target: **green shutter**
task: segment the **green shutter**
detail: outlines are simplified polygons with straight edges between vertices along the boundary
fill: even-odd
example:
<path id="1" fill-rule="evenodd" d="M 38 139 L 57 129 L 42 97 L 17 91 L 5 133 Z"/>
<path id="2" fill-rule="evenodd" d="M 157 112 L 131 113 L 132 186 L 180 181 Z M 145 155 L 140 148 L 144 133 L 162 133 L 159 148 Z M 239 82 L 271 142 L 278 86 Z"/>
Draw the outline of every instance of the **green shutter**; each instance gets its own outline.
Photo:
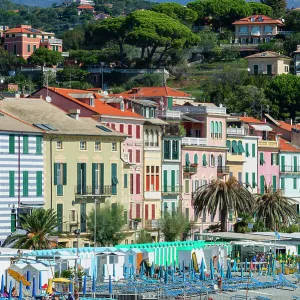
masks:
<path id="1" fill-rule="evenodd" d="M 81 176 L 81 163 L 77 163 L 77 193 L 79 194 L 83 193 L 81 191 L 81 184 L 82 183 L 81 179 L 82 181 Z"/>
<path id="2" fill-rule="evenodd" d="M 238 153 L 239 152 L 239 148 L 237 143 L 234 139 L 232 142 L 232 153 Z"/>
<path id="3" fill-rule="evenodd" d="M 294 165 L 293 163 L 293 168 L 294 172 L 298 172 L 297 160 L 297 156 L 294 156 L 293 161 Z"/>
<path id="4" fill-rule="evenodd" d="M 81 203 L 80 206 L 80 228 L 81 232 L 86 232 L 87 226 L 86 227 L 87 223 L 86 225 L 87 218 L 86 211 L 86 203 Z"/>
<path id="5" fill-rule="evenodd" d="M 15 135 L 9 135 L 9 154 L 15 154 Z"/>
<path id="6" fill-rule="evenodd" d="M 168 97 L 168 108 L 171 109 L 173 105 L 173 98 L 172 97 Z"/>
<path id="7" fill-rule="evenodd" d="M 67 163 L 63 163 L 62 165 L 63 169 L 63 185 L 67 185 Z"/>
<path id="8" fill-rule="evenodd" d="M 57 185 L 58 179 L 58 163 L 54 163 L 54 185 Z"/>
<path id="9" fill-rule="evenodd" d="M 167 184 L 167 172 L 168 174 L 167 170 L 164 170 L 163 173 L 163 183 L 164 181 L 163 187 L 163 191 L 166 192 L 168 191 Z"/>
<path id="10" fill-rule="evenodd" d="M 111 207 L 112 211 L 116 211 L 117 207 L 117 203 L 111 203 Z"/>
<path id="11" fill-rule="evenodd" d="M 254 171 L 252 174 L 252 186 L 254 189 L 257 185 L 256 180 L 256 174 Z"/>
<path id="12" fill-rule="evenodd" d="M 252 144 L 252 157 L 256 157 L 256 148 L 255 144 Z"/>
<path id="13" fill-rule="evenodd" d="M 172 211 L 172 213 L 173 215 L 176 211 L 176 207 L 175 202 L 172 202 L 171 206 L 172 208 L 171 207 Z"/>
<path id="14" fill-rule="evenodd" d="M 284 172 L 285 172 L 285 156 L 281 156 L 281 171 Z"/>
<path id="15" fill-rule="evenodd" d="M 260 152 L 260 165 L 264 165 L 265 161 L 264 160 L 264 153 L 262 152 Z"/>
<path id="16" fill-rule="evenodd" d="M 277 153 L 276 156 L 276 165 L 279 165 L 279 153 Z"/>
<path id="17" fill-rule="evenodd" d="M 85 195 L 86 193 L 86 163 L 83 163 L 82 166 L 82 190 Z"/>
<path id="18" fill-rule="evenodd" d="M 169 140 L 165 140 L 164 143 L 164 159 L 170 159 L 170 142 Z"/>
<path id="19" fill-rule="evenodd" d="M 101 191 L 99 192 L 104 193 L 104 163 L 100 163 L 100 187 Z"/>
<path id="20" fill-rule="evenodd" d="M 172 144 L 172 159 L 178 159 L 179 157 L 179 141 L 173 141 Z"/>
<path id="21" fill-rule="evenodd" d="M 124 188 L 128 188 L 128 174 L 124 174 Z"/>
<path id="22" fill-rule="evenodd" d="M 15 195 L 15 172 L 13 171 L 9 171 L 9 197 L 14 197 Z"/>
<path id="23" fill-rule="evenodd" d="M 63 185 L 62 184 L 58 184 L 57 187 L 57 196 L 63 196 Z"/>
<path id="24" fill-rule="evenodd" d="M 271 153 L 271 165 L 273 165 L 274 157 L 275 153 Z"/>
<path id="25" fill-rule="evenodd" d="M 249 149 L 249 145 L 250 144 L 246 143 L 246 157 L 249 157 L 250 155 Z"/>
<path id="26" fill-rule="evenodd" d="M 124 224 L 127 224 L 128 222 L 128 216 L 127 218 L 128 214 L 127 210 L 124 210 L 123 214 L 124 212 Z M 127 175 L 127 174 L 126 173 L 126 175 Z"/>
<path id="27" fill-rule="evenodd" d="M 23 171 L 23 197 L 28 197 L 28 171 Z"/>
<path id="28" fill-rule="evenodd" d="M 95 194 L 96 184 L 96 173 L 97 165 L 96 163 L 92 163 L 92 194 Z"/>
<path id="29" fill-rule="evenodd" d="M 42 180 L 42 171 L 37 171 L 36 174 L 36 196 L 42 196 L 42 187 L 43 189 Z"/>
<path id="30" fill-rule="evenodd" d="M 202 164 L 203 166 L 207 166 L 206 154 L 203 154 L 202 159 Z"/>
<path id="31" fill-rule="evenodd" d="M 194 164 L 198 165 L 198 157 L 197 153 L 195 154 L 194 155 Z"/>
<path id="32" fill-rule="evenodd" d="M 245 179 L 246 185 L 249 185 L 249 174 L 247 171 L 245 174 Z"/>
<path id="33" fill-rule="evenodd" d="M 293 189 L 297 189 L 297 178 L 293 178 Z"/>
<path id="34" fill-rule="evenodd" d="M 118 184 L 117 175 L 117 165 L 116 163 L 112 163 L 111 166 L 111 178 L 112 190 L 112 194 L 115 195 L 117 194 L 117 182 Z"/>
<path id="35" fill-rule="evenodd" d="M 277 189 L 277 177 L 273 175 L 272 177 L 272 181 L 273 191 L 275 192 Z"/>
<path id="36" fill-rule="evenodd" d="M 238 141 L 238 152 L 241 153 L 245 152 L 242 142 L 243 141 Z"/>
<path id="37" fill-rule="evenodd" d="M 12 233 L 16 231 L 16 214 L 11 214 L 11 231 Z"/>
<path id="38" fill-rule="evenodd" d="M 171 170 L 171 191 L 174 192 L 175 192 L 175 184 L 176 186 L 175 179 L 175 170 Z"/>
<path id="39" fill-rule="evenodd" d="M 227 147 L 229 152 L 233 151 L 232 150 L 231 147 L 231 143 L 228 139 L 226 142 L 226 147 Z"/>
<path id="40" fill-rule="evenodd" d="M 36 154 L 42 154 L 42 137 L 40 136 L 36 136 Z"/>
<path id="41" fill-rule="evenodd" d="M 189 154 L 187 153 L 186 152 L 185 158 L 185 162 L 186 166 L 189 166 L 190 164 L 189 158 Z"/>
<path id="42" fill-rule="evenodd" d="M 281 186 L 280 187 L 281 189 L 285 189 L 285 178 L 281 178 L 280 180 Z"/>
<path id="43" fill-rule="evenodd" d="M 62 232 L 63 230 L 63 204 L 57 204 L 57 216 L 58 228 L 58 232 Z"/>
<path id="44" fill-rule="evenodd" d="M 264 177 L 262 174 L 260 177 L 260 193 L 263 194 L 265 193 L 265 182 Z"/>
<path id="45" fill-rule="evenodd" d="M 28 142 L 28 136 L 23 136 L 23 154 L 27 154 L 29 153 Z"/>

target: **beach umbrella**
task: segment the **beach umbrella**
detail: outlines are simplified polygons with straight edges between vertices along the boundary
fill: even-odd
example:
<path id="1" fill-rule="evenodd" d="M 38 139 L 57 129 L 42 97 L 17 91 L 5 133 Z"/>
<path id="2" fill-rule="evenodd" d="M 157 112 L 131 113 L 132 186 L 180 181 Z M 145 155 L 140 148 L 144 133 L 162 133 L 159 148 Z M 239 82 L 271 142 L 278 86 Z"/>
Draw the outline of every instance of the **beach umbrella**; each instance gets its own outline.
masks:
<path id="1" fill-rule="evenodd" d="M 183 282 L 187 281 L 186 280 L 185 276 L 185 272 L 183 272 Z"/>
<path id="2" fill-rule="evenodd" d="M 69 292 L 73 293 L 74 292 L 73 287 L 73 282 L 71 281 L 71 277 L 70 279 L 69 288 Z"/>
<path id="3" fill-rule="evenodd" d="M 231 277 L 232 279 L 232 276 L 230 267 L 230 263 L 228 261 L 227 267 L 226 278 L 230 279 Z"/>
<path id="4" fill-rule="evenodd" d="M 200 268 L 201 268 L 205 269 L 205 265 L 203 257 L 202 256 L 201 265 L 200 263 Z"/>
<path id="5" fill-rule="evenodd" d="M 35 298 L 36 296 L 36 280 L 35 276 L 33 276 L 32 289 L 32 297 Z"/>
<path id="6" fill-rule="evenodd" d="M 39 289 L 41 292 L 42 288 L 42 273 L 43 272 L 39 271 Z"/>
<path id="7" fill-rule="evenodd" d="M 52 294 L 52 278 L 49 278 L 48 281 L 48 285 L 46 291 L 47 294 Z"/>
<path id="8" fill-rule="evenodd" d="M 110 296 L 113 292 L 112 282 L 111 275 L 109 275 L 109 285 L 108 287 L 109 291 Z"/>
<path id="9" fill-rule="evenodd" d="M 237 272 L 238 268 L 237 267 L 237 263 L 236 259 L 234 259 L 233 266 L 233 272 Z"/>
<path id="10" fill-rule="evenodd" d="M 185 272 L 185 263 L 183 259 L 182 268 L 183 272 Z"/>
<path id="11" fill-rule="evenodd" d="M 284 274 L 284 262 L 281 263 L 282 274 Z"/>
<path id="12" fill-rule="evenodd" d="M 12 281 L 10 281 L 9 290 L 8 300 L 9 299 L 13 298 L 12 297 Z"/>
<path id="13" fill-rule="evenodd" d="M 92 281 L 92 292 L 95 293 L 96 289 L 96 283 L 95 272 L 93 272 Z"/>
<path id="14" fill-rule="evenodd" d="M 217 268 L 218 270 L 216 271 L 220 272 L 221 268 L 221 265 L 219 259 L 218 262 Z"/>
<path id="15" fill-rule="evenodd" d="M 262 265 L 258 264 L 258 275 L 261 275 L 261 266 Z"/>
<path id="16" fill-rule="evenodd" d="M 200 269 L 200 280 L 205 280 L 205 277 L 204 266 L 201 262 Z"/>
<path id="17" fill-rule="evenodd" d="M 19 295 L 18 300 L 22 300 L 23 296 L 23 294 L 22 287 L 23 289 L 22 284 L 22 280 L 20 280 L 19 291 Z"/>
<path id="18" fill-rule="evenodd" d="M 103 281 L 106 275 L 106 266 L 104 263 L 102 267 L 102 271 Z"/>
<path id="19" fill-rule="evenodd" d="M 168 273 L 166 269 L 164 276 L 165 274 L 164 279 L 165 284 L 169 283 L 168 282 Z"/>
<path id="20" fill-rule="evenodd" d="M 153 261 L 151 266 L 150 273 L 150 277 L 153 278 L 154 276 L 154 263 Z"/>
<path id="21" fill-rule="evenodd" d="M 126 277 L 126 267 L 124 262 L 123 267 L 123 277 Z"/>
<path id="22" fill-rule="evenodd" d="M 87 278 L 87 276 L 84 276 L 83 287 L 82 292 L 84 296 L 86 293 Z"/>
<path id="23" fill-rule="evenodd" d="M 116 275 L 116 272 L 115 263 L 113 265 L 113 277 L 117 276 Z"/>
<path id="24" fill-rule="evenodd" d="M 195 273 L 194 269 L 192 269 L 191 274 L 191 280 L 194 281 L 195 279 Z"/>
<path id="25" fill-rule="evenodd" d="M 2 273 L 1 282 L 1 294 L 4 294 L 4 289 L 5 285 L 4 280 L 4 276 Z"/>
<path id="26" fill-rule="evenodd" d="M 247 271 L 248 267 L 247 269 L 248 262 L 246 257 L 245 262 L 245 272 L 247 272 Z"/>
<path id="27" fill-rule="evenodd" d="M 243 278 L 243 268 L 242 263 L 240 268 L 241 274 L 241 278 Z"/>
<path id="28" fill-rule="evenodd" d="M 171 276 L 172 274 L 172 283 L 176 282 L 175 281 L 175 279 L 174 272 L 172 272 Z"/>
<path id="29" fill-rule="evenodd" d="M 250 269 L 249 274 L 250 278 L 254 277 L 252 275 L 252 269 Z"/>
<path id="30" fill-rule="evenodd" d="M 298 273 L 300 273 L 300 262 L 298 262 Z"/>
<path id="31" fill-rule="evenodd" d="M 268 261 L 267 266 L 267 275 L 270 275 L 270 263 Z"/>
<path id="32" fill-rule="evenodd" d="M 210 279 L 213 280 L 214 278 L 214 270 L 213 261 L 211 257 L 210 262 Z"/>
<path id="33" fill-rule="evenodd" d="M 176 261 L 174 259 L 173 263 L 173 267 L 175 273 L 176 271 Z"/>
<path id="34" fill-rule="evenodd" d="M 181 266 L 179 262 L 178 265 L 179 275 L 181 272 Z"/>
<path id="35" fill-rule="evenodd" d="M 223 278 L 224 278 L 224 275 L 223 268 L 221 265 L 220 272 L 220 277 Z"/>
<path id="36" fill-rule="evenodd" d="M 30 271 L 27 271 L 26 274 L 26 278 L 29 283 L 30 281 Z M 29 290 L 30 289 L 30 285 L 28 285 L 27 287 L 26 285 L 26 290 Z"/>

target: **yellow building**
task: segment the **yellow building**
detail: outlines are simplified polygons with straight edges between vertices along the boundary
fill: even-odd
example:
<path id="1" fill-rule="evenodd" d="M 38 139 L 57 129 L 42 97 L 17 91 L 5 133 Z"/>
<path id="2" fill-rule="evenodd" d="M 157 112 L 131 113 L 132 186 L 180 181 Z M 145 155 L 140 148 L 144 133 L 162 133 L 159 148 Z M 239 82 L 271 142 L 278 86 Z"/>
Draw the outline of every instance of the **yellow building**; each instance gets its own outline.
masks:
<path id="1" fill-rule="evenodd" d="M 123 160 L 121 156 L 121 142 L 125 141 L 126 135 L 115 131 L 90 118 L 81 118 L 79 109 L 72 110 L 67 114 L 53 105 L 41 99 L 11 99 L 2 101 L 1 109 L 6 112 L 44 131 L 44 191 L 46 208 L 52 208 L 57 212 L 59 224 L 58 229 L 61 233 L 59 240 L 60 244 L 67 247 L 77 247 L 77 241 L 74 232 L 78 227 L 81 231 L 80 240 L 80 246 L 90 244 L 87 222 L 87 216 L 94 207 L 95 203 L 109 202 L 112 206 L 117 203 L 121 203 L 125 207 L 124 216 L 126 223 L 130 200 L 129 167 Z"/>

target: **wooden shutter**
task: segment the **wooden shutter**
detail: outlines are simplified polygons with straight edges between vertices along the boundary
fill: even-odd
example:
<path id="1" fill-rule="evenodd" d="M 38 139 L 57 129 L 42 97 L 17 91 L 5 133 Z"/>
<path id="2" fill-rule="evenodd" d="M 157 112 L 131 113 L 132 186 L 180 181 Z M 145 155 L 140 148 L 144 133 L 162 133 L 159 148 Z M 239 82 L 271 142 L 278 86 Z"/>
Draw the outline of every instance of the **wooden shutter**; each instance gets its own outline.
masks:
<path id="1" fill-rule="evenodd" d="M 63 185 L 67 185 L 67 163 L 63 163 L 62 165 L 63 169 Z"/>
<path id="2" fill-rule="evenodd" d="M 28 197 L 28 171 L 23 171 L 23 197 Z"/>
<path id="3" fill-rule="evenodd" d="M 124 174 L 124 188 L 127 188 L 128 186 L 128 174 Z"/>
<path id="4" fill-rule="evenodd" d="M 81 163 L 77 163 L 77 192 L 78 194 L 82 194 L 82 180 L 81 176 L 82 178 L 81 171 Z"/>
<path id="5" fill-rule="evenodd" d="M 293 159 L 293 168 L 294 172 L 298 172 L 298 171 L 297 156 L 294 156 Z"/>
<path id="6" fill-rule="evenodd" d="M 158 178 L 160 178 L 159 174 L 156 174 L 155 177 L 156 178 L 155 191 L 160 191 L 160 179 Z"/>
<path id="7" fill-rule="evenodd" d="M 58 179 L 58 163 L 54 163 L 54 185 L 57 185 Z"/>
<path id="8" fill-rule="evenodd" d="M 167 188 L 168 183 L 167 176 L 168 171 L 166 170 L 164 170 L 163 173 L 163 184 L 164 182 L 163 187 L 163 192 L 168 192 L 168 186 Z"/>
<path id="9" fill-rule="evenodd" d="M 9 197 L 14 197 L 15 195 L 15 172 L 13 171 L 9 171 Z"/>
<path id="10" fill-rule="evenodd" d="M 152 204 L 152 219 L 155 220 L 155 204 Z"/>
<path id="11" fill-rule="evenodd" d="M 28 140 L 28 136 L 24 135 L 23 138 L 23 154 L 27 154 L 29 153 Z"/>
<path id="12" fill-rule="evenodd" d="M 136 218 L 140 218 L 141 217 L 140 210 L 140 204 L 136 204 Z"/>
<path id="13" fill-rule="evenodd" d="M 42 171 L 36 171 L 36 195 L 37 197 L 42 196 L 43 187 L 42 180 Z"/>
<path id="14" fill-rule="evenodd" d="M 176 174 L 175 176 L 175 170 L 171 170 L 171 191 L 174 192 L 175 192 L 175 185 L 176 185 L 175 181 L 176 177 L 175 178 Z"/>
<path id="15" fill-rule="evenodd" d="M 112 163 L 111 166 L 111 174 L 112 190 L 112 194 L 115 195 L 117 194 L 117 165 L 116 163 Z"/>
<path id="16" fill-rule="evenodd" d="M 132 126 L 130 123 L 128 126 L 128 135 L 132 136 Z"/>
<path id="17" fill-rule="evenodd" d="M 82 189 L 84 194 L 86 194 L 86 163 L 83 163 L 82 166 Z"/>
<path id="18" fill-rule="evenodd" d="M 16 214 L 11 214 L 11 232 L 15 232 L 16 230 Z"/>
<path id="19" fill-rule="evenodd" d="M 95 194 L 96 186 L 96 171 L 97 165 L 96 163 L 92 163 L 92 194 Z"/>
<path id="20" fill-rule="evenodd" d="M 58 228 L 58 232 L 62 232 L 63 228 L 63 204 L 57 204 L 57 216 Z"/>
<path id="21" fill-rule="evenodd" d="M 264 183 L 264 177 L 262 174 L 260 177 L 260 193 L 263 194 L 264 194 L 265 190 L 264 185 L 265 181 Z"/>
<path id="22" fill-rule="evenodd" d="M 274 176 L 273 174 L 272 179 L 272 183 L 274 193 L 277 189 L 277 179 L 276 175 Z"/>
<path id="23" fill-rule="evenodd" d="M 100 192 L 101 194 L 104 193 L 104 163 L 100 163 Z"/>
<path id="24" fill-rule="evenodd" d="M 136 125 L 136 138 L 139 139 L 140 139 L 140 125 Z"/>
<path id="25" fill-rule="evenodd" d="M 281 156 L 281 171 L 285 172 L 285 156 Z"/>
<path id="26" fill-rule="evenodd" d="M 129 157 L 129 162 L 132 162 L 133 161 L 132 154 L 132 149 L 128 149 Z"/>
<path id="27" fill-rule="evenodd" d="M 140 155 L 141 157 L 140 151 L 141 150 L 136 150 L 136 163 L 140 163 L 141 159 L 141 158 Z"/>
<path id="28" fill-rule="evenodd" d="M 40 136 L 36 136 L 36 154 L 42 154 L 42 137 Z"/>
<path id="29" fill-rule="evenodd" d="M 252 144 L 252 157 L 256 157 L 256 148 L 255 144 Z"/>
<path id="30" fill-rule="evenodd" d="M 146 175 L 146 191 L 150 191 L 150 175 Z"/>
<path id="31" fill-rule="evenodd" d="M 133 181 L 134 179 L 133 174 L 130 174 L 130 193 L 132 196 L 133 192 Z"/>
<path id="32" fill-rule="evenodd" d="M 136 194 L 140 194 L 141 193 L 140 186 L 140 180 L 141 182 L 140 177 L 141 177 L 140 174 L 136 174 Z"/>
<path id="33" fill-rule="evenodd" d="M 15 154 L 15 135 L 9 135 L 9 154 Z"/>
<path id="34" fill-rule="evenodd" d="M 145 206 L 145 220 L 148 220 L 149 215 L 148 217 L 149 211 L 148 210 L 149 206 L 147 203 Z"/>

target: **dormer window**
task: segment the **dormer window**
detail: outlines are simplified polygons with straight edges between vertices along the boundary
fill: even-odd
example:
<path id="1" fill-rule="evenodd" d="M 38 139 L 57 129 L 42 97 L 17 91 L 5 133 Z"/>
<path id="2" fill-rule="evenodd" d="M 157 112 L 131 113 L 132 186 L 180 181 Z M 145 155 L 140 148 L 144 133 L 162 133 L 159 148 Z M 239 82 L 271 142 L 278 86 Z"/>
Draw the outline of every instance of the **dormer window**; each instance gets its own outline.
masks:
<path id="1" fill-rule="evenodd" d="M 124 111 L 124 101 L 121 101 L 120 103 L 120 107 L 121 111 Z"/>
<path id="2" fill-rule="evenodd" d="M 94 99 L 95 98 L 90 98 L 89 101 L 89 105 L 91 106 L 95 106 Z"/>
<path id="3" fill-rule="evenodd" d="M 253 17 L 251 17 L 251 22 L 255 22 L 255 18 Z"/>
<path id="4" fill-rule="evenodd" d="M 258 18 L 259 22 L 262 22 L 263 21 L 263 17 L 261 16 Z"/>

